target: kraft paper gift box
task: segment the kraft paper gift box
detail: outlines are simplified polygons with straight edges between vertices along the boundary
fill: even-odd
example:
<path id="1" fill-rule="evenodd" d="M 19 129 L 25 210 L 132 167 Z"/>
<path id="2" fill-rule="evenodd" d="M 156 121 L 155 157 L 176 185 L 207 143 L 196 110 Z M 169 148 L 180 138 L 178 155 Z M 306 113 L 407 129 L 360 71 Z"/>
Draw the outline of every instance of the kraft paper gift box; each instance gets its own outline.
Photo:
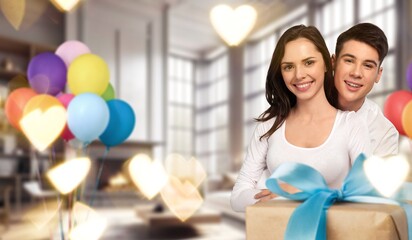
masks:
<path id="1" fill-rule="evenodd" d="M 384 240 L 408 240 L 406 215 L 404 211 L 401 207 L 394 205 L 382 204 L 342 202 L 333 204 L 327 211 L 327 239 L 336 240 L 361 240 L 365 239 Z M 275 200 L 261 203 L 247 207 L 246 212 L 246 234 L 248 240 L 284 239 L 284 234 L 290 217 L 293 212 L 302 202 L 287 200 Z"/>

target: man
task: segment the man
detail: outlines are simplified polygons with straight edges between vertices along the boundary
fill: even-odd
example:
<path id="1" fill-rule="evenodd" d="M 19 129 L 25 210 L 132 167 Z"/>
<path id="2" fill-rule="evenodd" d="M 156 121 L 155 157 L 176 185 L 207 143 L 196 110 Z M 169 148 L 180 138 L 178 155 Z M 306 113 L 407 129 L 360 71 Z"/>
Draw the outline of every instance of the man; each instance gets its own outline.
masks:
<path id="1" fill-rule="evenodd" d="M 366 98 L 366 96 L 372 89 L 375 83 L 379 82 L 383 70 L 382 63 L 388 51 L 388 46 L 387 39 L 383 31 L 378 27 L 369 23 L 361 23 L 352 27 L 339 35 L 336 45 L 335 53 L 332 57 L 332 65 L 334 69 L 334 81 L 337 91 L 338 105 L 341 110 L 354 111 L 367 122 L 373 154 L 377 156 L 385 156 L 398 153 L 398 149 L 399 133 L 391 122 L 385 117 L 377 104 Z M 254 196 L 257 201 L 266 201 L 277 196 L 268 190 L 264 185 L 265 180 L 271 175 L 266 169 L 258 183 L 257 188 L 264 189 Z"/>
<path id="2" fill-rule="evenodd" d="M 378 27 L 369 23 L 361 23 L 352 27 L 338 36 L 334 55 L 332 55 L 332 64 L 334 68 L 334 78 L 335 86 L 338 92 L 338 105 L 341 110 L 355 111 L 368 124 L 372 150 L 374 155 L 380 156 L 384 156 L 398 153 L 398 146 L 399 134 L 393 124 L 385 117 L 377 104 L 366 98 L 366 96 L 372 89 L 375 83 L 379 82 L 383 70 L 382 63 L 388 51 L 388 46 L 387 39 L 383 31 Z"/>

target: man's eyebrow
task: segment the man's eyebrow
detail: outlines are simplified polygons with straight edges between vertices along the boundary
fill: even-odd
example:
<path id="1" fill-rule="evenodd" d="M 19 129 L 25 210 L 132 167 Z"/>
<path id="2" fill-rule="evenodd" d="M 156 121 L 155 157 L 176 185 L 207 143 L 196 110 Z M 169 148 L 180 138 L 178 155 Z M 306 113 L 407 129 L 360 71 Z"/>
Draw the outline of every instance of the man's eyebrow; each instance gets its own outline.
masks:
<path id="1" fill-rule="evenodd" d="M 356 57 L 354 55 L 347 53 L 343 54 L 342 53 L 341 57 L 348 57 L 356 59 Z M 376 61 L 369 59 L 367 59 L 364 61 L 372 64 L 376 66 L 378 66 L 378 63 Z"/>

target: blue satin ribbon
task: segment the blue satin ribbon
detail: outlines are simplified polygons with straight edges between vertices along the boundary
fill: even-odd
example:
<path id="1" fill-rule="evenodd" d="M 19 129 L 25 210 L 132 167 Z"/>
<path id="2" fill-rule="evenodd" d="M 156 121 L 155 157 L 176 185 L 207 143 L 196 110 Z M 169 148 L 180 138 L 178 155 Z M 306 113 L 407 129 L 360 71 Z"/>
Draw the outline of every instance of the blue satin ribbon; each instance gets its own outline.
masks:
<path id="1" fill-rule="evenodd" d="M 326 240 L 326 213 L 330 206 L 337 201 L 390 204 L 401 206 L 405 211 L 408 224 L 408 239 L 412 240 L 412 206 L 401 201 L 407 199 L 412 195 L 409 186 L 405 184 L 395 199 L 383 198 L 374 188 L 367 178 L 363 170 L 364 162 L 366 158 L 364 154 L 360 154 L 356 160 L 352 168 L 346 177 L 340 189 L 332 189 L 328 187 L 324 178 L 318 171 L 309 166 L 303 164 L 290 162 L 281 164 L 274 172 L 266 182 L 266 186 L 272 192 L 292 200 L 303 201 L 303 203 L 296 208 L 289 220 L 285 234 L 285 240 Z M 283 190 L 279 187 L 278 181 L 284 182 L 296 188 L 302 191 L 291 195 Z"/>

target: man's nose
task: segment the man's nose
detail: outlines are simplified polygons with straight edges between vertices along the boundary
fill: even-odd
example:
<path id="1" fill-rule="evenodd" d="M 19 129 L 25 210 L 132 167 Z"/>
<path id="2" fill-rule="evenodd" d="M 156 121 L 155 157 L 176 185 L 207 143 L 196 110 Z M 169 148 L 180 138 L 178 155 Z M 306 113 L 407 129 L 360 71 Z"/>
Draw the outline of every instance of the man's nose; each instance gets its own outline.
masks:
<path id="1" fill-rule="evenodd" d="M 356 78 L 361 78 L 362 76 L 362 71 L 361 66 L 362 68 L 361 64 L 354 64 L 353 68 L 351 69 L 350 76 Z"/>

